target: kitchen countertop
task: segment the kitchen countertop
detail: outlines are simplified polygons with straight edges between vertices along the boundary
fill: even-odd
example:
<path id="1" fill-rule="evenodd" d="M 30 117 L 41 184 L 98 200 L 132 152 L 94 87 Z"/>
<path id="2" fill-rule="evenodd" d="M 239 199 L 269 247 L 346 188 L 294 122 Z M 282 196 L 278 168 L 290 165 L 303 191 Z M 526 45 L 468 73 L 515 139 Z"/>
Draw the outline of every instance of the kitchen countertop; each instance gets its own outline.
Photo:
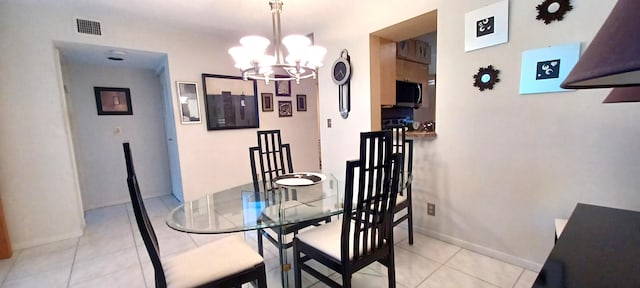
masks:
<path id="1" fill-rule="evenodd" d="M 435 137 L 437 136 L 436 132 L 419 131 L 411 130 L 406 132 L 406 137 L 414 138 L 423 137 Z"/>

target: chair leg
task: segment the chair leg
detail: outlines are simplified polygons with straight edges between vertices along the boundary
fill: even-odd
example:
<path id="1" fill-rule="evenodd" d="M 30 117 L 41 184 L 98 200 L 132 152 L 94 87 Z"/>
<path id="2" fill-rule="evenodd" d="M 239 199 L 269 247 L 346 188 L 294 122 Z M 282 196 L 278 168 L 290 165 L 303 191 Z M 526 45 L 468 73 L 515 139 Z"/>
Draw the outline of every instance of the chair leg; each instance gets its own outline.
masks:
<path id="1" fill-rule="evenodd" d="M 264 264 L 258 272 L 257 283 L 257 287 L 260 288 L 267 288 L 266 271 Z"/>
<path id="2" fill-rule="evenodd" d="M 396 286 L 395 274 L 395 270 L 394 251 L 393 246 L 389 246 L 390 251 L 388 257 L 387 261 L 388 277 L 388 282 L 389 288 L 395 288 Z"/>
<path id="3" fill-rule="evenodd" d="M 257 234 L 257 237 L 258 251 L 260 255 L 264 257 L 263 250 L 263 237 L 261 228 L 256 230 Z"/>
<path id="4" fill-rule="evenodd" d="M 410 204 L 407 208 L 408 217 L 407 222 L 408 220 L 408 241 L 410 245 L 413 245 L 414 241 L 413 220 L 412 209 L 412 205 L 410 202 Z"/>
<path id="5" fill-rule="evenodd" d="M 350 270 L 349 272 L 343 272 L 342 279 L 343 277 L 343 287 L 346 288 L 351 288 L 351 284 L 352 276 L 350 272 L 349 274 Z"/>
<path id="6" fill-rule="evenodd" d="M 293 258 L 295 285 L 296 288 L 300 288 L 302 287 L 301 282 L 301 272 L 300 253 L 297 246 L 298 245 L 296 239 L 294 239 L 293 246 Z"/>

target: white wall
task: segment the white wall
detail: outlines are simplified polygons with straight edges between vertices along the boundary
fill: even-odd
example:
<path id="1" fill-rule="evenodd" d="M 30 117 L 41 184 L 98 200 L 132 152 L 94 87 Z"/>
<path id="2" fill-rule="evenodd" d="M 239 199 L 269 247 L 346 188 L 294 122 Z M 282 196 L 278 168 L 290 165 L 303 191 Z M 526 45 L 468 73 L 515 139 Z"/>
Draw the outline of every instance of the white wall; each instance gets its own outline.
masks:
<path id="1" fill-rule="evenodd" d="M 174 81 L 196 81 L 201 84 L 201 73 L 239 75 L 226 51 L 239 40 L 216 35 L 216 31 L 181 30 L 175 25 L 162 24 L 162 19 L 146 19 L 115 13 L 109 9 L 92 10 L 89 3 L 58 5 L 54 2 L 27 3 L 19 1 L 1 1 L 0 6 L 0 39 L 12 39 L 0 42 L 0 102 L 3 112 L 0 117 L 0 186 L 12 244 L 15 249 L 80 235 L 83 228 L 82 205 L 72 151 L 73 149 L 61 82 L 57 75 L 60 69 L 53 41 L 62 41 L 116 47 L 167 54 L 172 93 L 174 97 L 174 118 L 180 120 Z M 208 132 L 204 123 L 197 125 L 183 125 L 176 122 L 176 129 L 185 200 L 249 181 L 251 177 L 249 165 L 248 147 L 256 143 L 256 129 L 245 129 Z M 315 88 L 308 95 L 309 111 L 305 113 L 294 112 L 294 118 L 276 119 L 270 111 L 261 121 L 261 129 L 283 129 L 285 141 L 291 142 L 294 153 L 294 168 L 312 170 L 317 162 L 317 122 L 304 123 L 301 119 L 314 118 Z M 75 34 L 73 18 L 78 16 L 102 22 L 103 37 L 97 37 Z M 205 107 L 200 84 L 201 107 Z"/>
<path id="2" fill-rule="evenodd" d="M 65 83 L 70 95 L 69 108 L 83 204 L 85 210 L 126 202 L 130 201 L 126 180 L 122 142 L 130 142 L 135 166 L 143 198 L 169 194 L 171 190 L 168 156 L 163 121 L 162 95 L 159 79 L 153 70 L 124 68 L 76 63 L 71 62 L 67 65 L 68 71 Z M 113 115 L 101 116 L 97 114 L 93 87 L 103 87 L 130 88 L 133 115 Z"/>
<path id="3" fill-rule="evenodd" d="M 471 52 L 464 53 L 464 13 L 497 1 L 489 0 L 461 1 L 401 1 L 390 3 L 380 1 L 344 16 L 348 23 L 339 21 L 332 27 L 316 32 L 316 40 L 329 48 L 328 59 L 335 59 L 342 48 L 350 49 L 354 66 L 352 115 L 346 120 L 338 120 L 335 101 L 321 101 L 321 118 L 334 118 L 334 128 L 321 128 L 322 151 L 336 151 L 336 155 L 323 153 L 323 163 L 338 173 L 344 173 L 344 159 L 357 156 L 357 133 L 369 129 L 369 106 L 368 33 L 438 8 L 438 33 L 437 138 L 432 140 L 416 139 L 414 161 L 414 209 L 417 228 L 438 237 L 534 269 L 544 262 L 553 244 L 553 218 L 568 217 L 578 202 L 640 210 L 640 153 L 636 150 L 640 139 L 640 103 L 602 105 L 609 89 L 528 95 L 518 95 L 521 54 L 523 50 L 581 41 L 584 48 L 595 34 L 616 1 L 572 1 L 574 9 L 567 14 L 564 21 L 546 25 L 536 19 L 535 3 L 528 1 L 510 1 L 510 38 L 508 43 Z M 472 86 L 472 76 L 479 68 L 490 64 L 500 70 L 500 81 L 493 90 L 482 92 Z M 323 70 L 319 83 L 321 100 L 337 98 L 335 85 L 329 77 L 329 71 Z M 435 203 L 438 209 L 435 217 L 425 215 L 427 201 Z"/>
<path id="4" fill-rule="evenodd" d="M 438 138 L 434 140 L 418 140 L 416 145 L 414 194 L 417 228 L 447 240 L 534 268 L 543 262 L 552 246 L 554 217 L 569 217 L 576 201 L 638 210 L 640 205 L 640 155 L 635 148 L 640 139 L 638 103 L 601 105 L 608 90 L 599 90 L 530 95 L 518 95 L 521 51 L 575 41 L 589 42 L 614 4 L 614 0 L 599 1 L 577 0 L 563 21 L 547 25 L 535 19 L 535 4 L 528 1 L 510 1 L 510 41 L 505 44 L 465 53 L 463 35 L 464 13 L 496 1 L 491 0 L 433 1 L 355 1 L 344 4 L 361 6 L 340 11 L 351 14 L 328 22 L 314 33 L 316 42 L 325 46 L 329 51 L 319 77 L 321 132 L 324 170 L 344 176 L 344 161 L 357 157 L 359 132 L 370 130 L 369 33 L 438 8 Z M 178 28 L 105 11 L 92 11 L 71 5 L 58 8 L 44 1 L 34 5 L 0 1 L 0 38 L 12 41 L 0 41 L 0 99 L 0 186 L 13 246 L 17 248 L 76 235 L 82 230 L 81 204 L 61 87 L 56 75 L 58 70 L 52 40 L 69 41 L 166 53 L 172 81 L 201 81 L 201 73 L 238 75 L 225 51 L 238 41 L 216 36 L 215 31 L 182 33 Z M 247 148 L 255 143 L 255 129 L 207 132 L 205 126 L 176 124 L 185 199 L 250 180 Z M 337 88 L 330 78 L 330 65 L 344 47 L 348 49 L 354 66 L 352 82 L 352 112 L 347 120 L 340 119 L 337 106 Z M 299 138 L 307 138 L 310 127 L 299 127 L 296 118 L 276 119 L 275 112 L 261 113 L 261 123 L 283 129 L 285 140 L 291 142 L 295 151 L 310 144 L 292 144 Z M 501 70 L 500 81 L 494 90 L 479 92 L 470 81 L 478 67 L 490 64 Z M 104 37 L 98 38 L 78 35 L 73 32 L 73 17 L 78 15 L 103 21 Z M 437 217 L 428 217 L 421 214 L 427 201 L 437 203 Z M 326 118 L 333 119 L 333 128 L 326 128 Z M 178 109 L 174 109 L 174 117 L 178 120 Z"/>

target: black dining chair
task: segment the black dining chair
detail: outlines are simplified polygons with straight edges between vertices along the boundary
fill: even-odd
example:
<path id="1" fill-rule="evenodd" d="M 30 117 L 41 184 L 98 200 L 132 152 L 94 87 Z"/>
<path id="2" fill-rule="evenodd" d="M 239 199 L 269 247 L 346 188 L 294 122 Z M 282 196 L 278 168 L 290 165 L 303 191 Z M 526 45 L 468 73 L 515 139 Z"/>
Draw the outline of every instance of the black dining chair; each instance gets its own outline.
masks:
<path id="1" fill-rule="evenodd" d="M 392 154 L 392 136 L 391 131 L 361 132 L 360 141 L 360 159 L 352 161 L 347 161 L 344 206 L 341 221 L 335 221 L 312 230 L 301 232 L 294 238 L 294 266 L 296 287 L 301 287 L 301 271 L 304 271 L 332 287 L 351 287 L 351 276 L 359 270 L 375 262 L 380 262 L 388 268 L 388 287 L 395 287 L 395 272 L 393 234 L 393 213 L 397 194 L 401 159 L 399 154 Z M 314 260 L 342 275 L 342 285 L 308 265 L 309 260 Z"/>
<path id="2" fill-rule="evenodd" d="M 393 153 L 397 153 L 401 155 L 402 160 L 402 164 L 400 167 L 400 178 L 399 182 L 402 189 L 399 190 L 394 213 L 395 217 L 394 222 L 394 227 L 406 220 L 407 220 L 408 236 L 408 241 L 411 246 L 414 242 L 413 231 L 412 195 L 412 177 L 413 155 L 413 139 L 406 139 L 406 127 L 394 127 L 390 129 L 393 135 Z M 401 212 L 406 209 L 406 213 Z"/>
<path id="3" fill-rule="evenodd" d="M 123 143 L 124 152 L 127 171 L 127 181 L 136 221 L 154 269 L 155 287 L 239 287 L 243 284 L 254 281 L 261 288 L 267 287 L 265 265 L 262 257 L 239 237 L 235 236 L 230 236 L 171 257 L 167 259 L 161 259 L 157 237 L 152 226 L 143 201 L 135 172 L 129 143 Z"/>
<path id="4" fill-rule="evenodd" d="M 264 130 L 257 131 L 258 145 L 249 149 L 252 177 L 255 191 L 265 191 L 264 195 L 269 199 L 263 199 L 267 205 L 278 203 L 284 207 L 301 207 L 305 205 L 297 201 L 297 192 L 295 188 L 286 188 L 278 187 L 273 183 L 277 177 L 286 174 L 294 172 L 292 162 L 290 145 L 282 143 L 281 133 L 280 130 Z M 295 235 L 299 230 L 313 225 L 317 225 L 320 221 L 330 222 L 330 218 L 324 218 L 322 219 L 308 221 L 287 225 L 257 230 L 258 236 L 257 238 L 259 254 L 263 255 L 263 237 L 277 247 L 281 244 L 284 249 L 292 248 L 292 234 Z M 284 243 L 280 243 L 277 238 L 279 234 L 284 235 L 285 239 Z M 261 221 L 269 221 L 269 215 L 264 215 Z M 279 196 L 283 199 L 274 199 Z"/>

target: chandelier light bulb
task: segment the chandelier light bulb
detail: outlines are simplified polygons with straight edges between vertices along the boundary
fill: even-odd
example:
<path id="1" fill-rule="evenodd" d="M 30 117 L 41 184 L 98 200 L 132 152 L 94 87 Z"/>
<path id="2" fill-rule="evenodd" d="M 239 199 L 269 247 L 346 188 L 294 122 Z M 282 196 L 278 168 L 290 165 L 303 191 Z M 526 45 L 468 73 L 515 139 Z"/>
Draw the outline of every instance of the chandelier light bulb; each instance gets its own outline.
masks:
<path id="1" fill-rule="evenodd" d="M 322 65 L 322 60 L 324 57 L 327 51 L 327 49 L 323 47 L 315 45 L 314 45 L 307 48 L 307 58 L 308 62 L 307 65 L 313 67 L 321 67 Z"/>

